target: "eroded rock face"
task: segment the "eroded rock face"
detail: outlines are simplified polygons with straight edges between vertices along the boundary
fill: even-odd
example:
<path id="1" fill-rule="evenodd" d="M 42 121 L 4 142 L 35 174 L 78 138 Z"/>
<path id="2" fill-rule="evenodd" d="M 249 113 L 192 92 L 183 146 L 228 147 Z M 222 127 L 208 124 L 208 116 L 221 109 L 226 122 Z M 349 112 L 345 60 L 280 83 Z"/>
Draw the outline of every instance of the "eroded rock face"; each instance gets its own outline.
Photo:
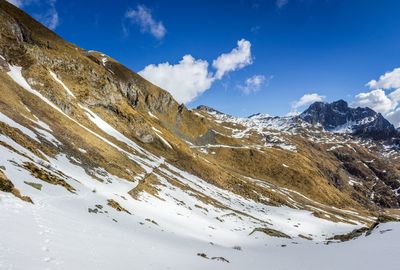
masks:
<path id="1" fill-rule="evenodd" d="M 127 82 L 119 81 L 119 86 L 122 93 L 127 99 L 129 103 L 132 107 L 136 107 L 138 104 L 139 100 L 139 96 L 138 92 L 140 91 L 136 85 L 130 82 Z"/>

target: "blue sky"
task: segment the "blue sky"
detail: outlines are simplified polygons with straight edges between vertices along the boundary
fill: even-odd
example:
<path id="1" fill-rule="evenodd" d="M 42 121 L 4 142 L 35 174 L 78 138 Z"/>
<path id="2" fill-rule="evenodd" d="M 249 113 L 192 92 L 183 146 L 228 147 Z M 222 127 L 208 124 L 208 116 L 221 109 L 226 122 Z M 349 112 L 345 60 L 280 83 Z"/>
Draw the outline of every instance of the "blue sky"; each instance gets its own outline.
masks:
<path id="1" fill-rule="evenodd" d="M 369 106 L 392 118 L 396 126 L 400 121 L 400 70 L 395 69 L 400 66 L 400 1 L 392 0 L 353 0 L 303 0 L 173 1 L 134 1 L 14 0 L 13 2 L 32 15 L 53 28 L 62 37 L 86 49 L 92 49 L 104 52 L 154 82 L 174 89 L 169 89 L 178 100 L 185 101 L 189 107 L 205 104 L 230 114 L 244 116 L 259 112 L 275 115 L 284 115 L 294 110 L 302 111 L 310 102 L 317 100 L 333 101 L 342 98 L 352 104 Z M 376 80 L 375 84 L 365 85 L 372 80 Z M 191 55 L 183 60 L 184 55 Z"/>

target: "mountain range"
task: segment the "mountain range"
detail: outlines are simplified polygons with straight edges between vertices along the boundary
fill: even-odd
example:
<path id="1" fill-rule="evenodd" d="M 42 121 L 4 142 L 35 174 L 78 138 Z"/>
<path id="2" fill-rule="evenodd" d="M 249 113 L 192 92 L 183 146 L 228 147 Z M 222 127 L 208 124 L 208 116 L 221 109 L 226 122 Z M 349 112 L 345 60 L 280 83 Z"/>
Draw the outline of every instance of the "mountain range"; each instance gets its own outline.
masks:
<path id="1" fill-rule="evenodd" d="M 396 247 L 399 243 L 400 193 L 399 132 L 380 114 L 368 108 L 352 108 L 343 100 L 330 103 L 316 102 L 298 116 L 274 117 L 260 113 L 246 118 L 235 117 L 206 106 L 190 109 L 176 102 L 168 92 L 149 82 L 111 57 L 96 51 L 83 49 L 66 41 L 8 2 L 0 1 L 0 269 L 124 269 L 131 267 L 142 269 L 279 269 L 346 269 L 350 266 L 370 269 L 397 264 Z"/>

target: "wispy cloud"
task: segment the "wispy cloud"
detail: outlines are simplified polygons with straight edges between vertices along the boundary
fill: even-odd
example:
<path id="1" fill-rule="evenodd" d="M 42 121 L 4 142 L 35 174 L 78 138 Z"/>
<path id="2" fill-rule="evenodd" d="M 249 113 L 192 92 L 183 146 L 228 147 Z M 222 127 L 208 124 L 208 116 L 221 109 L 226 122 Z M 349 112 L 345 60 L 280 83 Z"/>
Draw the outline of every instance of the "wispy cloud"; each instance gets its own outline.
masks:
<path id="1" fill-rule="evenodd" d="M 220 80 L 223 76 L 229 72 L 240 69 L 252 63 L 251 58 L 251 45 L 249 41 L 243 39 L 238 41 L 238 46 L 228 53 L 222 54 L 213 61 L 213 68 L 216 70 L 215 73 L 209 70 L 209 64 L 206 60 L 196 59 L 190 55 L 185 55 L 179 63 L 175 64 L 165 63 L 148 65 L 142 70 L 138 73 L 151 82 L 170 92 L 177 101 L 181 103 L 187 103 L 193 100 L 211 87 L 216 80 Z M 265 78 L 259 77 L 249 80 L 249 87 L 257 87 L 257 84 L 261 85 Z"/>
<path id="2" fill-rule="evenodd" d="M 43 12 L 34 14 L 33 15 L 35 18 L 50 29 L 53 30 L 59 25 L 59 17 L 58 12 L 56 8 L 56 0 L 7 0 L 7 1 L 16 6 L 20 8 L 23 8 L 29 6 L 40 6 L 43 10 Z"/>
<path id="3" fill-rule="evenodd" d="M 250 31 L 254 34 L 260 33 L 259 32 L 261 28 L 261 26 L 257 25 L 252 27 L 251 26 Z"/>
<path id="4" fill-rule="evenodd" d="M 56 0 L 48 0 L 47 3 L 48 6 L 46 11 L 43 13 L 36 15 L 36 18 L 50 29 L 53 30 L 59 25 L 59 17 L 58 12 L 56 8 Z"/>
<path id="5" fill-rule="evenodd" d="M 145 33 L 149 33 L 158 39 L 162 39 L 166 35 L 167 31 L 162 22 L 163 21 L 158 21 L 154 19 L 150 9 L 143 5 L 138 5 L 135 9 L 131 9 L 126 12 L 125 17 L 126 18 L 131 20 L 131 22 L 139 26 L 141 32 Z M 129 33 L 127 28 L 125 26 L 124 31 L 126 34 Z"/>
<path id="6" fill-rule="evenodd" d="M 298 113 L 298 109 L 312 104 L 312 103 L 325 100 L 325 96 L 320 95 L 316 93 L 312 93 L 310 94 L 306 94 L 302 96 L 299 100 L 292 102 L 292 109 L 290 114 L 296 114 Z"/>
<path id="7" fill-rule="evenodd" d="M 278 9 L 279 7 L 279 9 L 283 7 L 289 3 L 289 0 L 276 0 L 276 5 Z"/>
<path id="8" fill-rule="evenodd" d="M 268 80 L 272 79 L 272 75 L 267 81 L 267 78 L 263 75 L 255 75 L 246 79 L 244 85 L 239 85 L 238 87 L 241 92 L 247 95 L 258 91 L 260 90 L 261 86 L 265 84 Z"/>

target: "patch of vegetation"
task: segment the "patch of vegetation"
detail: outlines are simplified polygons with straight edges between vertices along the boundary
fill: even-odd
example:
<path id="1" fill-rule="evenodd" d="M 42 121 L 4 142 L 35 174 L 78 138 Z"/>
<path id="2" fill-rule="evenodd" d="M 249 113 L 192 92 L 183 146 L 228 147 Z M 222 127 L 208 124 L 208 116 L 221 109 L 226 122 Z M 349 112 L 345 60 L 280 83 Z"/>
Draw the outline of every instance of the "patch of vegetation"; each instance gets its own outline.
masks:
<path id="1" fill-rule="evenodd" d="M 398 222 L 400 221 L 399 219 L 388 215 L 382 214 L 378 216 L 377 221 L 379 223 L 394 222 Z"/>
<path id="2" fill-rule="evenodd" d="M 70 185 L 65 181 L 58 176 L 45 170 L 38 167 L 33 163 L 29 162 L 27 162 L 22 165 L 22 167 L 31 172 L 31 175 L 43 181 L 53 185 L 59 185 L 63 187 L 73 194 L 76 190 Z"/>
<path id="3" fill-rule="evenodd" d="M 261 232 L 268 235 L 273 237 L 286 238 L 290 239 L 292 238 L 288 235 L 282 232 L 269 228 L 256 228 L 248 235 L 251 235 L 256 232 Z"/>
<path id="4" fill-rule="evenodd" d="M 199 256 L 206 259 L 209 259 L 207 255 L 204 253 L 197 253 L 197 256 Z"/>
<path id="5" fill-rule="evenodd" d="M 88 212 L 91 213 L 97 214 L 99 211 L 97 208 L 88 208 Z"/>
<path id="6" fill-rule="evenodd" d="M 207 212 L 208 212 L 208 209 L 197 204 L 193 205 L 197 208 L 201 209 Z"/>
<path id="7" fill-rule="evenodd" d="M 148 218 L 146 218 L 145 221 L 152 223 L 158 226 L 159 226 L 157 222 Z"/>
<path id="8" fill-rule="evenodd" d="M 219 261 L 223 262 L 230 263 L 229 260 L 228 260 L 223 257 L 213 257 L 210 259 Z"/>
<path id="9" fill-rule="evenodd" d="M 365 236 L 369 236 L 381 223 L 392 222 L 398 222 L 400 221 L 396 218 L 384 214 L 380 214 L 382 215 L 379 215 L 375 223 L 368 227 L 365 227 L 354 230 L 352 232 L 345 234 L 340 235 L 336 235 L 332 237 L 327 239 L 328 240 L 337 240 L 343 242 L 355 239 L 359 237 L 363 234 L 365 233 Z"/>
<path id="10" fill-rule="evenodd" d="M 119 203 L 112 199 L 110 199 L 106 202 L 108 202 L 107 205 L 111 207 L 120 212 L 125 212 L 131 215 L 131 213 L 126 209 L 119 204 Z"/>
<path id="11" fill-rule="evenodd" d="M 132 196 L 134 199 L 138 199 L 140 194 L 140 193 L 145 192 L 157 198 L 162 199 L 157 195 L 160 189 L 156 187 L 162 185 L 158 179 L 152 174 L 147 174 L 139 183 L 136 187 L 128 192 L 128 194 Z"/>
<path id="12" fill-rule="evenodd" d="M 336 235 L 332 237 L 327 239 L 328 240 L 337 240 L 343 242 L 355 239 L 359 237 L 363 234 L 369 231 L 370 231 L 371 228 L 365 227 L 361 227 L 363 228 L 356 229 L 346 234 L 338 235 Z"/>
<path id="13" fill-rule="evenodd" d="M 233 246 L 232 248 L 235 250 L 242 251 L 242 247 L 240 246 Z"/>
<path id="14" fill-rule="evenodd" d="M 26 202 L 33 203 L 32 199 L 28 196 L 23 196 L 17 188 L 15 188 L 14 184 L 8 179 L 4 173 L 0 170 L 0 189 L 1 191 L 10 193 L 17 197 Z"/>
<path id="15" fill-rule="evenodd" d="M 313 238 L 309 236 L 304 236 L 306 235 L 299 234 L 298 237 L 308 240 L 313 240 Z"/>
<path id="16" fill-rule="evenodd" d="M 2 171 L 0 171 L 0 190 L 2 191 L 11 193 L 14 187 L 14 186 L 10 180 L 6 178 L 6 177 Z"/>

